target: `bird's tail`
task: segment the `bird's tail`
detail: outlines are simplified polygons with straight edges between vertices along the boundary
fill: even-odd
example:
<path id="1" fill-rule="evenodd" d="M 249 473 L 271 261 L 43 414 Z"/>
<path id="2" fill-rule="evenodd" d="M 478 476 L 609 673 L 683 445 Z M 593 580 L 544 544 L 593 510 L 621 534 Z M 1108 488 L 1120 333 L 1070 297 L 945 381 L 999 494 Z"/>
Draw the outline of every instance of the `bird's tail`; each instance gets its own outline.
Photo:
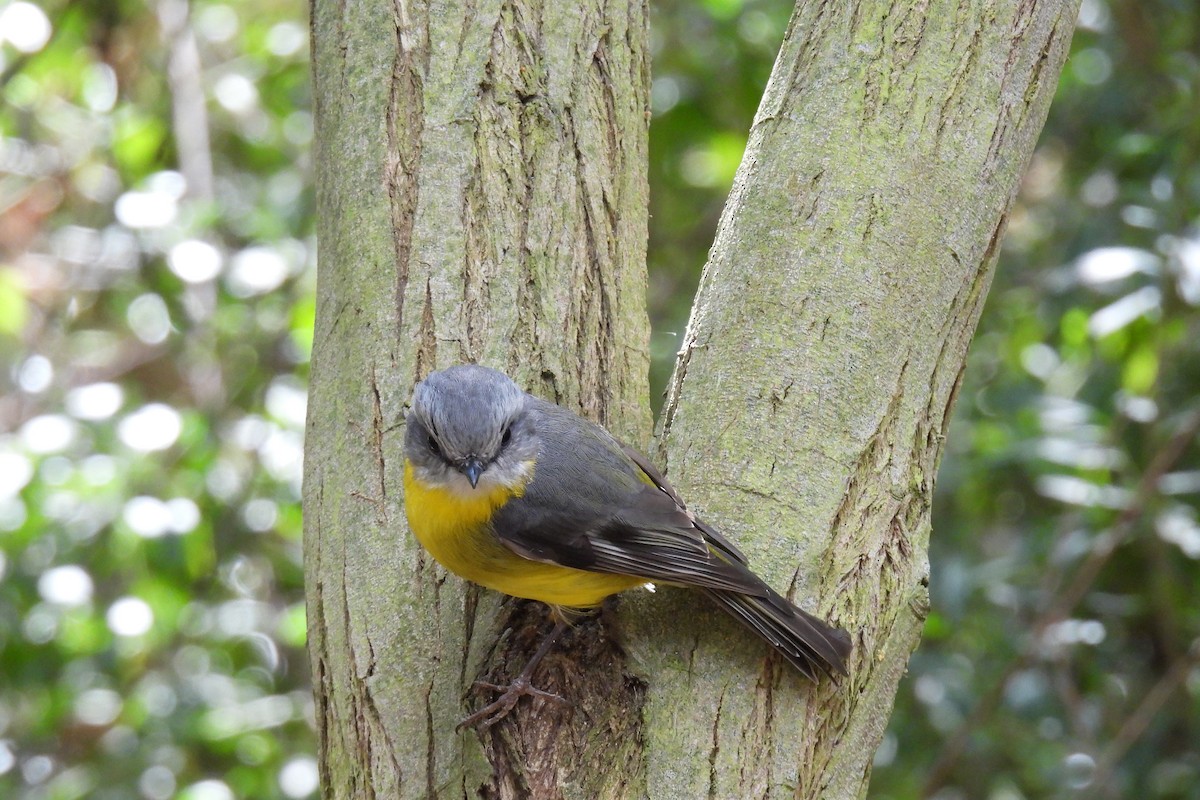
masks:
<path id="1" fill-rule="evenodd" d="M 793 665 L 810 679 L 817 680 L 817 669 L 831 677 L 847 674 L 846 661 L 852 647 L 850 637 L 844 630 L 831 626 L 822 620 L 798 608 L 764 584 L 762 595 L 753 595 L 718 589 L 705 589 L 706 593 L 722 608 L 755 632 L 777 650 Z"/>

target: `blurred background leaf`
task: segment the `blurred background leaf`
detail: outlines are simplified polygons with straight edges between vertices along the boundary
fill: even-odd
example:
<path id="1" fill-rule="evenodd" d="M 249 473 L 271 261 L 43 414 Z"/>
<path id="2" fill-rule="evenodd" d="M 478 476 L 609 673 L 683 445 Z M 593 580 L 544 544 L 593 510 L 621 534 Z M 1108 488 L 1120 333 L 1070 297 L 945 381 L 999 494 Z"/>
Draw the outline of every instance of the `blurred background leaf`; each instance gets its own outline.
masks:
<path id="1" fill-rule="evenodd" d="M 0 796 L 18 798 L 297 798 L 314 796 L 317 776 L 305 655 L 298 499 L 307 367 L 315 308 L 306 11 L 296 0 L 254 3 L 0 0 L 0 549 Z M 931 558 L 934 608 L 877 759 L 871 797 L 1014 798 L 1054 795 L 1200 798 L 1200 670 L 1195 643 L 1200 627 L 1200 467 L 1194 442 L 1200 406 L 1200 19 L 1179 0 L 1086 0 L 1059 93 L 1013 212 L 992 293 L 975 342 L 939 477 Z M 652 381 L 656 406 L 687 322 L 688 305 L 790 11 L 783 0 L 660 0 L 652 5 L 651 247 Z"/>
<path id="2" fill-rule="evenodd" d="M 311 136 L 305 12 L 296 2 L 208 3 L 71 0 L 40 5 L 0 0 L 0 71 L 5 101 L 0 113 L 0 671 L 0 796 L 7 798 L 294 798 L 315 796 L 317 777 L 304 643 L 299 501 L 306 368 L 311 338 L 314 253 L 308 146 Z"/>

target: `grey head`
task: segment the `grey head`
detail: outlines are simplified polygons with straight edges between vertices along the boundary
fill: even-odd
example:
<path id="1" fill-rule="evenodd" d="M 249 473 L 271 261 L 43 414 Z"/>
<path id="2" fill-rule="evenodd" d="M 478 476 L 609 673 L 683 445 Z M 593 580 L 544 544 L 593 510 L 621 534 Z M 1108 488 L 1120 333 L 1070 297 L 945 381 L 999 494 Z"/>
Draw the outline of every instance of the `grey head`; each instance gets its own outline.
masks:
<path id="1" fill-rule="evenodd" d="M 529 476 L 538 451 L 538 438 L 525 393 L 503 372 L 477 365 L 461 365 L 434 372 L 416 386 L 407 420 L 405 451 L 417 477 L 424 482 L 461 493 L 522 485 Z"/>

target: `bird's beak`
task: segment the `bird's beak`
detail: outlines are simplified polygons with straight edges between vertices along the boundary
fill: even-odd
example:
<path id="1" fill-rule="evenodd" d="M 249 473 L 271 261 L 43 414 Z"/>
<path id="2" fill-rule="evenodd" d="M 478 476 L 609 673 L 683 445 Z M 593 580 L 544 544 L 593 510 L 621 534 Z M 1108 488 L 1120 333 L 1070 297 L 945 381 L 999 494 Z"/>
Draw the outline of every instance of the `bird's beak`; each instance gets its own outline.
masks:
<path id="1" fill-rule="evenodd" d="M 461 465 L 459 469 L 470 481 L 472 488 L 476 488 L 480 476 L 485 469 L 485 466 L 479 458 L 473 456 L 466 459 Z"/>

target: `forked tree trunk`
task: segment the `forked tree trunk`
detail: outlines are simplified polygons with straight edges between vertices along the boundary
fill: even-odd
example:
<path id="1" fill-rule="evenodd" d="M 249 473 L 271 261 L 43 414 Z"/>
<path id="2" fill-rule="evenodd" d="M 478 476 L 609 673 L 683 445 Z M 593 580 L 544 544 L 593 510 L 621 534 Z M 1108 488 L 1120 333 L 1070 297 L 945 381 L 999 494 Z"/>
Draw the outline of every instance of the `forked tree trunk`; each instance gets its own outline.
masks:
<path id="1" fill-rule="evenodd" d="M 537 611 L 464 586 L 425 556 L 405 529 L 400 481 L 403 408 L 414 381 L 439 365 L 475 360 L 504 368 L 533 391 L 579 409 L 636 444 L 647 444 L 645 279 L 647 69 L 645 4 L 614 2 L 317 3 L 313 15 L 321 256 L 305 488 L 309 631 L 326 797 L 835 798 L 862 796 L 899 680 L 925 617 L 930 496 L 949 412 L 1013 196 L 1046 114 L 1072 29 L 1077 1 L 798 3 L 711 254 L 664 416 L 663 447 L 673 479 L 694 507 L 740 542 L 769 582 L 851 630 L 857 646 L 848 680 L 812 687 L 692 592 L 669 589 L 626 597 L 615 622 L 582 624 L 539 674 L 539 682 L 568 695 L 574 708 L 528 703 L 487 734 L 453 732 L 474 678 L 516 669 L 535 641 Z"/>

